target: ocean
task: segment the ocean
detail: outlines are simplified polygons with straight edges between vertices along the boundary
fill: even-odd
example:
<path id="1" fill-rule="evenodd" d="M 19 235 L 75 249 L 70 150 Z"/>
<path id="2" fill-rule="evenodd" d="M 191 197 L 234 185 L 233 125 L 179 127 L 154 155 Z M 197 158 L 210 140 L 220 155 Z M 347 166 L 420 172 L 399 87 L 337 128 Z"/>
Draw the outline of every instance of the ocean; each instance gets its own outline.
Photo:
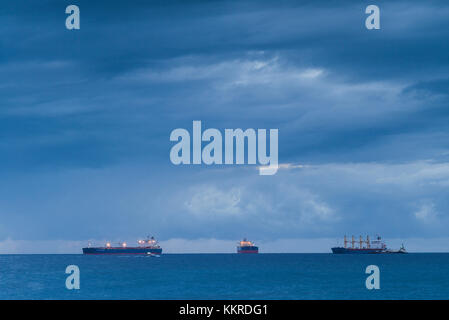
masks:
<path id="1" fill-rule="evenodd" d="M 403 255 L 398 254 L 370 255 L 294 254 L 268 254 L 248 255 L 226 254 L 165 254 L 158 258 L 143 256 L 94 256 L 72 255 L 0 255 L 0 299 L 449 299 L 449 253 L 412 253 Z M 80 271 L 80 290 L 68 290 L 65 285 L 68 276 L 65 272 L 67 265 L 77 265 Z M 368 290 L 364 284 L 369 275 L 364 272 L 368 265 L 377 265 L 380 271 L 380 289 Z"/>

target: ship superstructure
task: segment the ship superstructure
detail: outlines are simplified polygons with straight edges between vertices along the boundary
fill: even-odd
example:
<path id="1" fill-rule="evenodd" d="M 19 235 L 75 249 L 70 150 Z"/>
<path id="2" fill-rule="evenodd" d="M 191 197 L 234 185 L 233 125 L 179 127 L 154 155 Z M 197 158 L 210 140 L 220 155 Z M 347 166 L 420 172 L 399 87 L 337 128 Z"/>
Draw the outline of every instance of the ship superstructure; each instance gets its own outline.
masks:
<path id="1" fill-rule="evenodd" d="M 84 254 L 94 254 L 98 255 L 103 254 L 111 255 L 113 254 L 132 255 L 136 254 L 147 255 L 158 255 L 162 254 L 162 249 L 154 237 L 147 237 L 147 239 L 142 240 L 138 240 L 138 246 L 134 247 L 128 247 L 126 242 L 122 242 L 117 246 L 112 246 L 110 242 L 108 242 L 102 247 L 91 247 L 90 245 L 87 247 L 82 249 Z"/>
<path id="2" fill-rule="evenodd" d="M 237 253 L 253 253 L 257 254 L 259 249 L 253 242 L 249 241 L 245 238 L 241 241 L 240 241 L 237 247 Z"/>

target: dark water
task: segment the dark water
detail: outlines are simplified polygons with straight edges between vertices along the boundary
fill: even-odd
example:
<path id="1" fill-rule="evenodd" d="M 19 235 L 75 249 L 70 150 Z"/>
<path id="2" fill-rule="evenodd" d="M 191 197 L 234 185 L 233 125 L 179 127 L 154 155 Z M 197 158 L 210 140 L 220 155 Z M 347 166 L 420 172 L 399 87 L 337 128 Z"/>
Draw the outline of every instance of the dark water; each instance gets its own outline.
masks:
<path id="1" fill-rule="evenodd" d="M 270 254 L 248 255 L 226 254 L 167 254 L 157 258 L 142 256 L 94 256 L 72 255 L 0 255 L 0 299 L 449 299 L 449 254 L 423 254 L 393 255 L 343 255 L 321 254 Z M 380 290 L 367 290 L 365 286 L 366 275 L 365 268 L 369 265 L 377 265 L 380 269 Z M 68 265 L 77 265 L 80 270 L 80 290 L 67 290 L 65 286 L 66 277 L 65 270 Z"/>

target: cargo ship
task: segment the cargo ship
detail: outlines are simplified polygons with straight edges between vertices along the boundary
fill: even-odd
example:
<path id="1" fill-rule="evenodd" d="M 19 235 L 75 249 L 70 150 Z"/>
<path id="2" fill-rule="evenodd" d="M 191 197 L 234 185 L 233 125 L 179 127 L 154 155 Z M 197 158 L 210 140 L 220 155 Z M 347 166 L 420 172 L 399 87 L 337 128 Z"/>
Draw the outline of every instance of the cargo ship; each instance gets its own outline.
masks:
<path id="1" fill-rule="evenodd" d="M 358 242 L 355 239 L 353 235 L 351 241 L 348 241 L 346 236 L 344 236 L 344 247 L 336 247 L 330 248 L 334 254 L 372 254 L 395 253 L 407 253 L 403 245 L 398 251 L 388 249 L 384 241 L 382 241 L 381 237 L 377 236 L 375 240 L 370 240 L 368 235 L 364 241 L 360 235 Z"/>
<path id="2" fill-rule="evenodd" d="M 117 254 L 126 255 L 137 255 L 135 254 L 145 255 L 158 256 L 162 254 L 162 249 L 159 245 L 157 241 L 154 237 L 148 237 L 144 240 L 138 240 L 138 246 L 132 247 L 128 247 L 124 241 L 117 246 L 113 246 L 108 242 L 105 246 L 101 247 L 91 247 L 90 244 L 86 248 L 82 248 L 83 254 L 100 255 L 119 255 Z"/>
<path id="3" fill-rule="evenodd" d="M 248 253 L 257 254 L 259 248 L 256 246 L 255 246 L 253 242 L 249 241 L 245 238 L 241 241 L 240 241 L 238 246 L 237 247 L 237 253 L 241 253 L 243 254 Z"/>

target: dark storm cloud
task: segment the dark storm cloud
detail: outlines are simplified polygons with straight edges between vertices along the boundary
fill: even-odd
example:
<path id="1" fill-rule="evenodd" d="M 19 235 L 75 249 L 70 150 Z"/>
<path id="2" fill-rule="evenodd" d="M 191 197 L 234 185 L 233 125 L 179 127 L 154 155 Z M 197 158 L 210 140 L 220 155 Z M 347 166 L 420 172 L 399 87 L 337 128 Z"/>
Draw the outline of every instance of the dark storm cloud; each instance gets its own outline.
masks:
<path id="1" fill-rule="evenodd" d="M 210 82 L 226 75 L 217 70 L 199 80 L 188 76 L 182 81 L 173 79 L 164 83 L 139 81 L 116 81 L 117 77 L 141 70 L 163 73 L 178 66 L 207 69 L 220 64 L 244 60 L 280 58 L 281 72 L 304 68 L 321 68 L 328 72 L 332 81 L 353 85 L 375 81 L 384 82 L 400 81 L 405 82 L 433 81 L 432 77 L 447 71 L 447 42 L 440 40 L 448 37 L 447 7 L 440 1 L 421 4 L 379 2 L 382 9 L 382 30 L 368 33 L 364 26 L 364 3 L 335 1 L 324 4 L 285 2 L 280 3 L 227 1 L 205 2 L 136 2 L 132 5 L 121 2 L 78 2 L 82 12 L 82 30 L 72 32 L 64 29 L 65 3 L 48 1 L 36 3 L 11 2 L 1 10 L 5 21 L 2 33 L 1 67 L 5 85 L 0 89 L 4 123 L 15 123 L 2 129 L 7 138 L 19 138 L 28 132 L 34 136 L 48 137 L 48 130 L 75 140 L 69 148 L 80 149 L 79 165 L 88 165 L 83 157 L 85 141 L 92 138 L 98 152 L 91 155 L 91 166 L 102 159 L 107 148 L 116 148 L 107 157 L 111 160 L 127 153 L 142 156 L 141 152 L 136 152 L 135 143 L 145 150 L 143 135 L 151 138 L 155 132 L 158 138 L 167 133 L 162 127 L 173 127 L 171 110 L 177 113 L 177 118 L 212 117 L 219 107 L 228 110 L 220 122 L 238 123 L 239 118 L 230 115 L 245 109 L 252 113 L 257 109 L 258 125 L 269 124 L 283 128 L 287 118 L 295 122 L 320 104 L 333 106 L 339 102 L 332 96 L 326 101 L 304 96 L 304 90 L 277 82 L 286 89 L 257 84 L 242 89 L 234 88 L 227 93 L 229 102 L 223 105 L 220 92 L 210 86 Z M 392 134 L 420 130 L 414 123 L 414 106 L 403 105 L 401 113 L 392 108 L 396 120 L 352 128 L 347 126 L 343 129 L 338 115 L 326 110 L 291 133 L 310 137 L 310 144 L 306 141 L 283 149 L 288 159 L 317 152 L 331 153 L 357 149 Z M 64 147 L 57 144 L 45 147 L 45 154 L 54 154 L 56 162 L 76 163 L 76 157 L 64 157 Z M 363 91 L 353 94 L 353 103 L 368 108 L 385 109 L 391 106 L 371 106 Z M 28 117 L 45 117 L 48 125 L 32 126 Z M 306 128 L 323 119 L 326 126 L 319 130 Z M 290 104 L 291 108 L 277 112 L 279 104 Z M 206 105 L 202 98 L 205 90 L 210 92 Z M 155 141 L 157 153 L 163 152 L 164 147 Z M 252 52 L 264 52 L 260 57 L 247 56 Z M 124 135 L 131 148 L 127 148 L 120 139 Z M 272 121 L 273 112 L 279 114 L 278 121 Z M 336 121 L 327 124 L 328 115 Z M 346 117 L 353 117 L 352 112 L 361 112 L 353 109 Z M 384 114 L 388 119 L 391 114 L 388 110 Z M 412 118 L 404 124 L 403 117 Z M 122 131 L 118 135 L 112 128 Z"/>

